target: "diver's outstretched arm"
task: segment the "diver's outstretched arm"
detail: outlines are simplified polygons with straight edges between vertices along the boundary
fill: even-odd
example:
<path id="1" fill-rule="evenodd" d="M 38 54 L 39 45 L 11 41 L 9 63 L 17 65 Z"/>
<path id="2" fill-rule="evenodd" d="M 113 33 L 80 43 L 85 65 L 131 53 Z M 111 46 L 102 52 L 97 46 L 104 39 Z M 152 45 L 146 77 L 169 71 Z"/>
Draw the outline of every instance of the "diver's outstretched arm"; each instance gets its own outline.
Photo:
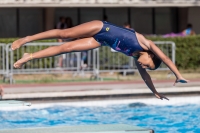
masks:
<path id="1" fill-rule="evenodd" d="M 155 45 L 152 41 L 147 39 L 142 35 L 137 33 L 137 37 L 139 42 L 147 49 L 145 50 L 149 50 L 151 51 L 165 63 L 171 71 L 175 74 L 176 78 L 176 80 L 174 84 L 175 86 L 175 83 L 181 82 L 182 83 L 186 83 L 189 81 L 185 79 L 184 79 L 173 62 Z"/>
<path id="2" fill-rule="evenodd" d="M 64 39 L 71 38 L 80 38 L 91 37 L 100 31 L 103 25 L 102 21 L 95 20 L 90 22 L 84 23 L 80 25 L 67 29 L 59 30 L 61 29 L 56 29 L 43 32 L 30 36 L 28 36 L 24 38 L 19 39 L 13 42 L 12 46 L 11 47 L 12 50 L 15 50 L 19 48 L 26 43 L 33 41 L 42 39 L 55 38 L 66 38 Z"/>
<path id="3" fill-rule="evenodd" d="M 157 98 L 163 100 L 163 99 L 170 100 L 168 98 L 163 95 L 158 93 L 154 86 L 150 76 L 146 71 L 146 69 L 142 68 L 136 60 L 135 59 L 135 63 L 142 78 L 151 91 L 152 91 Z"/>
<path id="4" fill-rule="evenodd" d="M 170 58 L 168 57 L 155 45 L 152 41 L 148 40 L 148 44 L 147 44 L 150 50 L 164 62 L 168 67 L 175 75 L 176 76 L 176 80 L 174 84 L 175 86 L 175 83 L 181 82 L 182 83 L 186 83 L 189 81 L 185 79 L 184 79 L 175 65 L 171 60 L 172 59 L 168 59 Z"/>

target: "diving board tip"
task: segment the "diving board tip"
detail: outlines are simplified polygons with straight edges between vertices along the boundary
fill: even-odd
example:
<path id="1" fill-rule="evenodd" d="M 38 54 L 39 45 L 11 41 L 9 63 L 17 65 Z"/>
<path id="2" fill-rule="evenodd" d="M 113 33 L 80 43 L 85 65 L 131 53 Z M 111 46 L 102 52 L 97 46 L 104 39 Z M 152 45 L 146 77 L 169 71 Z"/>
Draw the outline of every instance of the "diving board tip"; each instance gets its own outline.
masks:
<path id="1" fill-rule="evenodd" d="M 0 100 L 0 107 L 5 107 L 18 106 L 31 106 L 31 103 L 22 101 L 14 100 Z"/>

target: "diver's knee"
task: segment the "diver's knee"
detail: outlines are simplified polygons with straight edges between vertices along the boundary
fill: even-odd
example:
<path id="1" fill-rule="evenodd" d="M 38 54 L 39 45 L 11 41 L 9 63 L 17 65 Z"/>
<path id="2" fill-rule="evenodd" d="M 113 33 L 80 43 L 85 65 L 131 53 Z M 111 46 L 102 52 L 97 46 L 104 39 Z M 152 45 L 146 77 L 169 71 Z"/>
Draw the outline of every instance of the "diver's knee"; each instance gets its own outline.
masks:
<path id="1" fill-rule="evenodd" d="M 61 45 L 60 44 L 60 49 L 61 53 L 70 52 L 74 51 L 73 50 L 73 47 L 68 44 L 66 45 L 67 44 L 63 45 L 65 44 Z"/>
<path id="2" fill-rule="evenodd" d="M 65 29 L 63 30 L 59 30 L 59 33 L 58 34 L 60 38 L 68 38 L 69 37 L 69 33 L 71 32 L 69 32 Z"/>

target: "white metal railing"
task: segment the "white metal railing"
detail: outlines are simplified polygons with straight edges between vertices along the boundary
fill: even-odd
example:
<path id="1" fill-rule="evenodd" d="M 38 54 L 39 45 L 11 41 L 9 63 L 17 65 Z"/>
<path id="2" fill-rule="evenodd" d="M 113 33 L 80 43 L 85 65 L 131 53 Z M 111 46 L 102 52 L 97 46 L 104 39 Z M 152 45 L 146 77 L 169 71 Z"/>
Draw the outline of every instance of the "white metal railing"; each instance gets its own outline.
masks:
<path id="1" fill-rule="evenodd" d="M 13 75 L 18 74 L 62 74 L 66 73 L 68 74 L 70 73 L 74 75 L 72 76 L 76 76 L 77 74 L 82 75 L 87 72 L 91 73 L 95 72 L 98 66 L 96 64 L 97 61 L 95 57 L 97 56 L 96 54 L 96 50 L 89 51 L 84 53 L 85 52 L 74 52 L 52 57 L 35 60 L 28 62 L 20 69 L 14 69 L 13 66 L 14 63 L 23 56 L 23 53 L 32 53 L 46 48 L 50 46 L 56 46 L 62 44 L 60 43 L 29 43 L 18 49 L 12 52 L 11 48 L 11 44 L 6 45 L 5 52 L 6 50 L 6 55 L 4 56 L 0 56 L 0 60 L 5 59 L 6 59 L 6 63 L 4 63 L 6 66 L 6 70 L 4 74 L 4 78 L 8 78 L 11 84 L 13 81 Z M 60 66 L 58 62 L 59 62 L 60 58 L 62 58 L 62 65 Z M 87 57 L 87 59 L 84 58 Z M 87 64 L 87 66 L 84 65 Z M 3 66 L 2 69 L 3 71 Z"/>
<path id="2" fill-rule="evenodd" d="M 4 44 L 0 43 L 0 75 L 5 75 L 6 73 L 6 62 L 5 64 L 6 60 L 6 49 L 5 51 L 6 44 Z"/>
<path id="3" fill-rule="evenodd" d="M 147 3 L 162 4 L 195 4 L 200 2 L 200 0 L 0 0 L 0 4 L 54 4 L 71 3 L 86 3 L 84 4 L 91 3 L 96 3 L 94 4 L 103 3 L 108 3 L 112 4 L 113 3 L 141 3 L 145 4 L 143 3 L 149 4 Z"/>

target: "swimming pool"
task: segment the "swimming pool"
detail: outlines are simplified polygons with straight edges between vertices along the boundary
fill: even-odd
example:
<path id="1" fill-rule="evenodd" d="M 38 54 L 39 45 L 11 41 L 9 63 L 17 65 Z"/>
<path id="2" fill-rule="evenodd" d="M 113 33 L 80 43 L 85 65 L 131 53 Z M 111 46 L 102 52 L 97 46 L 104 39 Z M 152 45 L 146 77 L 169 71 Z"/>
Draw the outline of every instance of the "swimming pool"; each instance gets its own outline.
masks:
<path id="1" fill-rule="evenodd" d="M 61 103 L 36 104 L 31 107 L 8 107 L 0 109 L 0 129 L 14 128 L 35 127 L 42 127 L 62 125 L 78 125 L 101 124 L 127 124 L 140 126 L 142 127 L 154 129 L 158 133 L 200 133 L 200 97 L 187 97 L 171 98 L 170 101 L 164 101 L 156 99 L 134 99 L 118 100 L 96 101 L 81 102 Z"/>

